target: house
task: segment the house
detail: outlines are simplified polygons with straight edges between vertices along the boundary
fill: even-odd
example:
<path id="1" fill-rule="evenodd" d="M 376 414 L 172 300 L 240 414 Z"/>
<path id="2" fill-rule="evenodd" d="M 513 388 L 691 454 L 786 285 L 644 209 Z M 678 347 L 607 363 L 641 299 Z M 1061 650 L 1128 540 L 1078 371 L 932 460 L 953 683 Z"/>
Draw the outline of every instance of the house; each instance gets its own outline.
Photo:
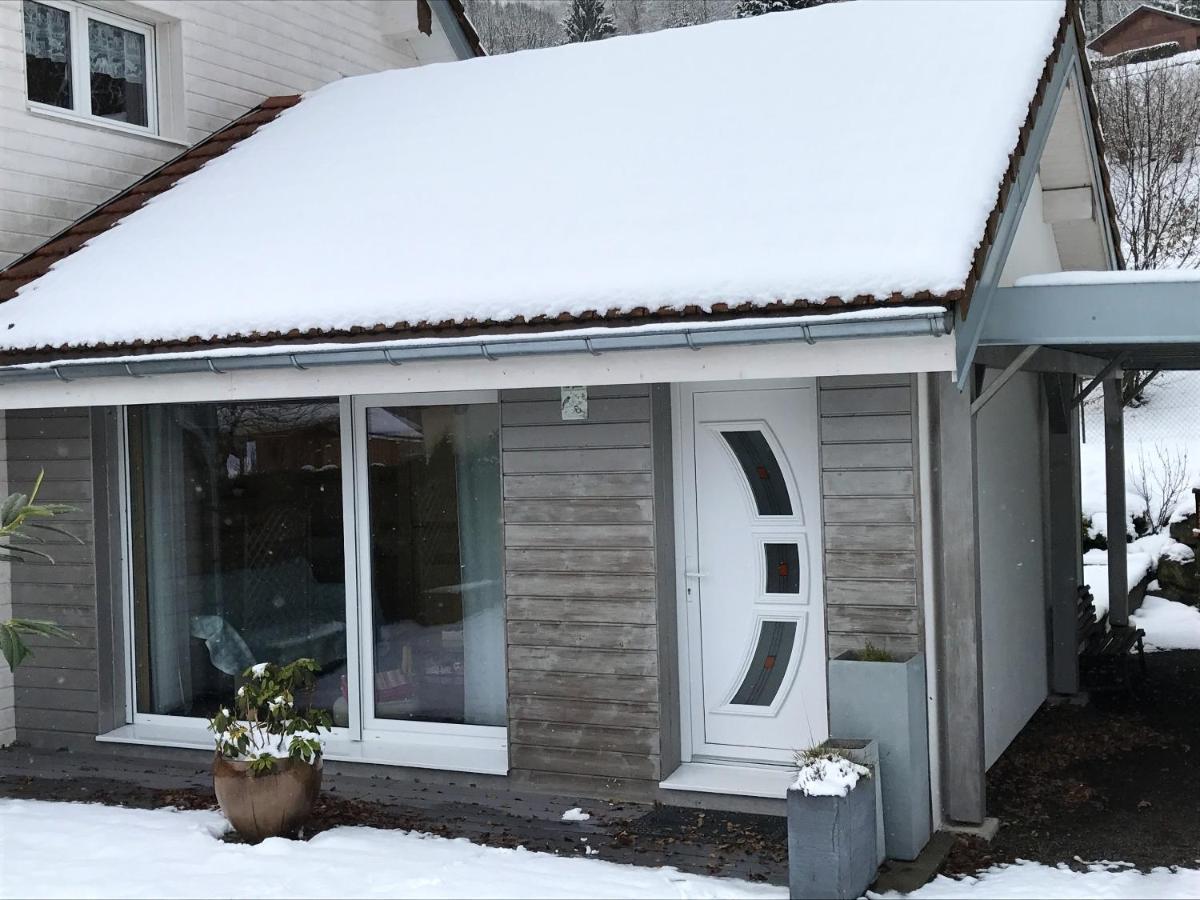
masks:
<path id="1" fill-rule="evenodd" d="M 425 0 L 281 3 L 243 2 L 218 5 L 156 0 L 91 3 L 59 0 L 3 0 L 0 4 L 0 76 L 5 98 L 0 111 L 0 268 L 10 264 L 128 186 L 269 97 L 299 93 L 343 77 L 466 57 L 482 51 L 458 0 Z"/>
<path id="2" fill-rule="evenodd" d="M 1196 50 L 1200 50 L 1200 18 L 1155 6 L 1143 4 L 1133 10 L 1089 43 L 1088 48 L 1106 57 L 1153 48 L 1161 48 L 1164 55 Z"/>
<path id="3" fill-rule="evenodd" d="M 924 659 L 927 680 L 910 711 L 925 732 L 908 793 L 935 823 L 981 823 L 987 811 L 983 775 L 1050 692 L 1076 690 L 1075 589 L 1079 582 L 1078 460 L 1070 404 L 1083 377 L 1110 387 L 1128 348 L 1101 330 L 1123 307 L 1104 290 L 1106 316 L 1081 313 L 1092 287 L 1038 282 L 1122 266 L 1075 8 L 1049 2 L 848 3 L 626 38 L 349 78 L 299 97 L 271 98 L 0 274 L 0 393 L 10 487 L 46 472 L 46 498 L 80 506 L 68 520 L 86 541 L 52 567 L 14 566 L 12 609 L 63 620 L 81 640 L 43 644 L 17 673 L 16 738 L 40 746 L 211 749 L 203 724 L 251 661 L 312 656 L 323 666 L 316 697 L 334 713 L 329 760 L 396 767 L 395 778 L 448 769 L 518 785 L 731 809 L 779 810 L 795 752 L 836 734 L 827 660 L 869 646 Z M 1162 322 L 1162 297 L 1151 296 L 1121 323 L 1130 337 Z"/>

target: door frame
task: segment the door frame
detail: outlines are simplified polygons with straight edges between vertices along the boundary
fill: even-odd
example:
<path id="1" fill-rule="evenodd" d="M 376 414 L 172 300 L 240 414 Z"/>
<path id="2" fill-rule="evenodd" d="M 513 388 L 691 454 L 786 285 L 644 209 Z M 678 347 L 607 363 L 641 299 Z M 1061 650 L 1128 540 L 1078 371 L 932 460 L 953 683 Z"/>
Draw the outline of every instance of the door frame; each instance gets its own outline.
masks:
<path id="1" fill-rule="evenodd" d="M 675 585 L 679 695 L 679 723 L 680 763 L 693 761 L 742 765 L 780 765 L 779 761 L 766 758 L 720 758 L 696 753 L 696 728 L 703 728 L 702 692 L 692 689 L 702 674 L 692 669 L 699 638 L 699 618 L 688 602 L 686 573 L 696 564 L 695 545 L 697 534 L 695 480 L 694 409 L 692 399 L 697 392 L 737 392 L 810 388 L 817 395 L 817 378 L 803 378 L 671 383 L 672 470 L 675 544 Z M 821 652 L 827 656 L 824 608 L 824 526 L 823 517 L 817 509 L 811 532 L 819 540 L 813 556 L 821 589 L 813 599 L 813 604 L 821 603 Z M 811 425 L 819 436 L 820 411 L 817 407 Z M 820 497 L 819 456 L 815 476 L 818 501 Z M 827 680 L 827 665 L 820 669 Z"/>

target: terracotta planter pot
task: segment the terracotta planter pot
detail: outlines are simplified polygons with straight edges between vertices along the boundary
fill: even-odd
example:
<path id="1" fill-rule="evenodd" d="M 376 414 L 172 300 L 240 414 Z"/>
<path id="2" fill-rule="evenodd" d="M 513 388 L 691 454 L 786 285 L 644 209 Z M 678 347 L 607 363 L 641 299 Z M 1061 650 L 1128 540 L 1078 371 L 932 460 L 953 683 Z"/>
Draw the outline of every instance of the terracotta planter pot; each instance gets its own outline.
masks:
<path id="1" fill-rule="evenodd" d="M 292 759 L 280 759 L 275 770 L 269 774 L 251 775 L 247 762 L 230 760 L 216 753 L 213 764 L 214 786 L 220 809 L 239 834 L 250 843 L 257 843 L 268 837 L 285 835 L 301 827 L 310 817 L 313 805 L 320 792 L 322 776 L 322 762 L 320 757 L 312 764 Z"/>

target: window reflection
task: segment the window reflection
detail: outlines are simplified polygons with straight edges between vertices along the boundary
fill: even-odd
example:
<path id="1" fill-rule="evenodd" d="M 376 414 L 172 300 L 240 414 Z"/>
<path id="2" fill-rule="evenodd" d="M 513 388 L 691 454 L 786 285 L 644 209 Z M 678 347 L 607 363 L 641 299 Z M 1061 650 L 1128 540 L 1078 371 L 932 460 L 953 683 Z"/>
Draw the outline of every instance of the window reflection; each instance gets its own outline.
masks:
<path id="1" fill-rule="evenodd" d="M 505 724 L 505 682 L 498 413 L 495 404 L 429 407 L 376 407 L 367 410 L 367 442 L 374 635 L 374 710 L 376 717 L 485 725 Z"/>
<path id="2" fill-rule="evenodd" d="M 302 657 L 313 657 L 321 667 L 314 703 L 344 711 L 346 646 L 339 414 L 337 402 L 297 401 L 225 404 L 186 404 L 129 409 L 138 709 L 145 713 L 207 717 L 233 696 L 241 671 L 258 661 L 283 663 Z"/>

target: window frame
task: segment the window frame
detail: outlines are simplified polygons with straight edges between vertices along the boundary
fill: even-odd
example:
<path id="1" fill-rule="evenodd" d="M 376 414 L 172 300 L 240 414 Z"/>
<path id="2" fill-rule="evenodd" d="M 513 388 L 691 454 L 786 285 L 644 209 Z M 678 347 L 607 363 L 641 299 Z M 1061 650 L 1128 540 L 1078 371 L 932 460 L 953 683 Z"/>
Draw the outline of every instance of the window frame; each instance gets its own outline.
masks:
<path id="1" fill-rule="evenodd" d="M 158 105 L 156 28 L 153 24 L 133 19 L 70 0 L 22 0 L 22 11 L 26 2 L 35 2 L 67 13 L 71 48 L 70 68 L 72 85 L 71 96 L 72 105 L 69 109 L 34 100 L 29 97 L 28 74 L 25 79 L 26 104 L 29 109 L 45 115 L 72 120 L 140 135 L 158 136 Z M 145 41 L 146 99 L 147 122 L 145 126 L 97 115 L 92 112 L 91 94 L 90 40 L 88 32 L 89 19 L 142 35 Z M 24 19 L 22 15 L 22 54 L 25 48 Z"/>
<path id="2" fill-rule="evenodd" d="M 366 410 L 378 406 L 447 406 L 471 404 L 499 404 L 498 390 L 312 397 L 339 402 L 345 594 L 346 610 L 348 723 L 324 737 L 327 759 L 490 774 L 508 774 L 508 725 L 494 726 L 376 719 L 373 714 L 373 698 L 366 695 L 374 671 L 370 587 L 370 515 L 367 476 Z M 124 725 L 97 739 L 103 741 L 211 748 L 212 742 L 204 718 L 138 712 L 137 703 L 137 654 L 139 650 L 135 611 L 136 598 L 132 467 L 128 407 L 119 407 L 118 441 L 121 548 L 121 598 L 124 671 Z"/>

